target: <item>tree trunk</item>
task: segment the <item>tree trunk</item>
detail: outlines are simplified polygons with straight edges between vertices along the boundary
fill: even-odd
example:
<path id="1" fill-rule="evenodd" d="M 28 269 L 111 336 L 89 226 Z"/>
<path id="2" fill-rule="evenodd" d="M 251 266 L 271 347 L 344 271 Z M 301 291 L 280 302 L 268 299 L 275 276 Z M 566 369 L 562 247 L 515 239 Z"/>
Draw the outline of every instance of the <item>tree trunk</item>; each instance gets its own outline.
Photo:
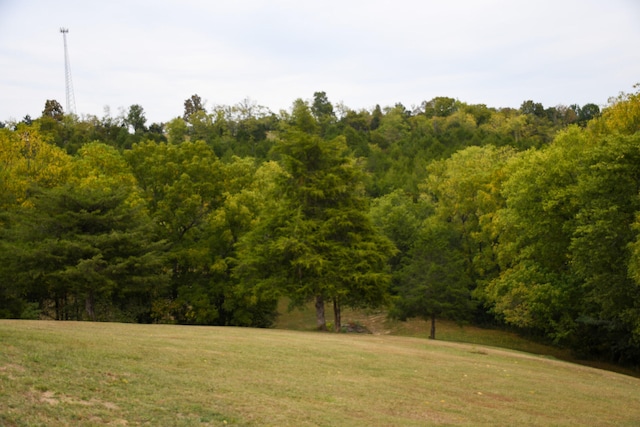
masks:
<path id="1" fill-rule="evenodd" d="M 334 321 L 334 331 L 336 332 L 340 332 L 341 328 L 341 308 L 337 298 L 333 299 Z"/>
<path id="2" fill-rule="evenodd" d="M 432 313 L 431 316 L 431 326 L 429 339 L 435 339 L 436 333 L 436 317 L 435 313 Z"/>
<path id="3" fill-rule="evenodd" d="M 94 295 L 93 291 L 90 291 L 87 295 L 85 302 L 85 308 L 90 320 L 95 321 L 96 319 L 94 307 L 95 303 L 94 299 Z"/>
<path id="4" fill-rule="evenodd" d="M 322 331 L 326 331 L 327 329 L 326 325 L 325 312 L 324 300 L 323 296 L 318 295 L 320 296 L 316 296 L 315 302 L 316 314 L 316 320 L 318 329 Z"/>
<path id="5" fill-rule="evenodd" d="M 58 296 L 55 299 L 55 319 L 58 320 L 64 320 L 62 316 L 63 316 L 62 312 L 63 314 L 62 298 Z"/>

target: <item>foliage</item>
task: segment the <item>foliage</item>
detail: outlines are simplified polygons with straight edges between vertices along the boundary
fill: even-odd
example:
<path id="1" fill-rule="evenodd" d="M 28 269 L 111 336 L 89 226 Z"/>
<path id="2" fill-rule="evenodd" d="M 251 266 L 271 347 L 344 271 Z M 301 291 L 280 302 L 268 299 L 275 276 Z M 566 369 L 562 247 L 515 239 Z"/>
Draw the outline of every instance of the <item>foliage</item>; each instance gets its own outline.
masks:
<path id="1" fill-rule="evenodd" d="M 257 203 L 249 189 L 257 173 L 252 162 L 239 160 L 225 165 L 217 159 L 212 149 L 202 141 L 171 144 L 148 142 L 134 146 L 127 156 L 145 196 L 159 236 L 170 243 L 167 268 L 171 270 L 171 290 L 164 300 L 157 302 L 154 315 L 157 320 L 193 324 L 223 324 L 268 326 L 272 318 L 273 302 L 260 300 L 249 303 L 235 289 L 235 284 L 231 277 L 228 259 L 234 255 L 235 243 L 251 224 Z"/>
<path id="2" fill-rule="evenodd" d="M 419 235 L 423 223 L 433 212 L 433 205 L 425 197 L 414 201 L 411 196 L 399 190 L 397 190 L 372 201 L 370 213 L 374 225 L 384 233 L 394 244 L 398 251 L 389 261 L 393 272 L 399 268 L 404 258 L 408 256 L 410 251 Z"/>
<path id="3" fill-rule="evenodd" d="M 145 128 L 146 120 L 144 109 L 140 105 L 136 104 L 130 106 L 125 120 L 125 124 L 133 128 L 134 132 L 137 133 L 143 132 L 147 129 Z"/>
<path id="4" fill-rule="evenodd" d="M 42 114 L 43 117 L 48 117 L 55 120 L 60 121 L 64 115 L 63 109 L 61 105 L 58 101 L 54 100 L 47 100 Z"/>
<path id="5" fill-rule="evenodd" d="M 636 219 L 639 209 L 638 133 L 632 133 L 629 126 L 635 100 L 634 96 L 630 96 L 628 105 L 615 104 L 585 130 L 571 128 L 559 134 L 553 144 L 538 151 L 532 151 L 515 159 L 507 168 L 508 178 L 503 187 L 507 207 L 496 212 L 495 224 L 499 233 L 498 256 L 501 272 L 484 290 L 484 296 L 492 305 L 494 311 L 510 323 L 539 332 L 556 341 L 570 346 L 583 356 L 599 357 L 625 364 L 636 364 L 640 358 L 637 321 L 640 299 L 636 278 L 635 254 L 637 237 Z"/>
<path id="6" fill-rule="evenodd" d="M 46 136 L 41 134 L 35 125 L 30 126 L 19 124 L 15 131 L 0 128 L 0 208 L 5 209 L 30 203 L 30 190 L 34 187 L 50 188 L 65 182 L 69 176 L 71 159 L 61 150 L 47 142 Z"/>
<path id="7" fill-rule="evenodd" d="M 325 329 L 324 300 L 332 300 L 335 308 L 341 306 L 375 306 L 384 302 L 389 281 L 385 268 L 387 257 L 393 253 L 392 245 L 375 229 L 367 215 L 367 207 L 361 184 L 361 174 L 353 159 L 348 155 L 344 137 L 324 140 L 313 133 L 319 129 L 309 110 L 302 101 L 296 101 L 291 121 L 295 125 L 275 144 L 274 153 L 281 161 L 284 173 L 277 176 L 273 196 L 276 201 L 269 205 L 254 228 L 246 235 L 241 247 L 236 274 L 259 294 L 264 293 L 277 296 L 286 295 L 296 304 L 301 304 L 312 298 L 316 300 L 319 329 Z M 340 327 L 339 313 L 333 323 L 337 331 Z"/>
<path id="8" fill-rule="evenodd" d="M 555 144 L 542 151 L 531 151 L 515 159 L 508 166 L 506 172 L 508 178 L 503 187 L 503 193 L 506 199 L 506 207 L 496 212 L 495 224 L 499 242 L 496 248 L 497 259 L 501 267 L 499 276 L 493 279 L 487 287 L 485 297 L 496 304 L 493 309 L 504 316 L 506 321 L 521 327 L 541 330 L 558 341 L 571 332 L 575 315 L 564 303 L 575 299 L 573 282 L 569 270 L 568 249 L 571 239 L 570 224 L 575 215 L 575 202 L 570 190 L 576 183 L 576 174 L 581 166 L 586 142 L 580 131 L 575 128 L 557 138 Z"/>
<path id="9" fill-rule="evenodd" d="M 96 185 L 78 186 L 70 184 L 42 191 L 33 198 L 33 208 L 24 208 L 8 218 L 8 226 L 4 231 L 2 254 L 3 278 L 12 277 L 12 283 L 2 283 L 17 297 L 39 302 L 41 310 L 56 319 L 74 319 L 144 321 L 149 319 L 151 298 L 163 282 L 161 242 L 150 242 L 144 214 L 139 208 L 134 208 L 127 203 L 128 193 L 124 190 Z M 47 312 L 52 307 L 55 313 Z"/>
<path id="10" fill-rule="evenodd" d="M 481 286 L 493 277 L 499 269 L 495 251 L 499 233 L 494 227 L 495 214 L 505 203 L 501 191 L 503 183 L 509 173 L 505 171 L 506 164 L 517 154 L 513 149 L 505 147 L 499 148 L 490 145 L 483 147 L 471 147 L 457 152 L 447 159 L 431 163 L 428 168 L 429 176 L 421 187 L 423 193 L 422 197 L 430 199 L 435 207 L 436 221 L 451 228 L 459 237 L 461 254 L 464 258 L 466 276 L 476 286 Z"/>
<path id="11" fill-rule="evenodd" d="M 610 105 L 602 112 L 602 116 L 597 119 L 589 123 L 589 129 L 593 132 L 597 134 L 605 135 L 613 133 L 620 133 L 628 135 L 636 134 L 640 129 L 640 84 L 633 86 L 638 90 L 634 93 L 621 93 L 616 97 L 612 97 L 609 101 Z"/>
<path id="12" fill-rule="evenodd" d="M 431 328 L 430 339 L 436 339 L 436 319 L 441 317 L 459 320 L 468 320 L 475 304 L 471 299 L 471 288 L 472 282 L 466 272 L 465 259 L 461 247 L 460 235 L 446 223 L 442 224 L 431 217 L 423 226 L 420 235 L 411 250 L 409 259 L 399 272 L 398 297 L 392 314 L 402 320 L 413 317 L 420 317 L 426 320 L 431 320 Z"/>
<path id="13" fill-rule="evenodd" d="M 192 115 L 197 112 L 201 111 L 205 111 L 205 109 L 200 96 L 194 93 L 191 97 L 184 101 L 184 113 L 182 118 L 185 122 L 189 122 Z"/>
<path id="14" fill-rule="evenodd" d="M 234 105 L 206 107 L 198 94 L 184 101 L 184 114 L 166 123 L 147 123 L 143 107 L 137 103 L 113 117 L 107 107 L 103 117 L 66 115 L 56 100 L 47 100 L 41 117 L 3 123 L 0 129 L 0 230 L 3 238 L 0 316 L 45 316 L 64 318 L 95 318 L 199 324 L 268 326 L 273 322 L 277 297 L 287 295 L 296 305 L 315 299 L 321 328 L 325 301 L 335 306 L 333 325 L 340 328 L 340 307 L 386 305 L 390 289 L 400 317 L 468 317 L 472 305 L 474 322 L 505 324 L 573 349 L 580 354 L 637 365 L 640 358 L 640 243 L 639 99 L 638 92 L 614 97 L 602 112 L 596 104 L 546 106 L 528 99 L 517 108 L 494 108 L 439 96 L 410 109 L 401 104 L 354 111 L 341 104 L 333 105 L 324 91 L 316 91 L 310 100 L 296 99 L 290 109 L 277 114 L 247 98 Z M 120 251 L 128 257 L 141 257 L 139 277 L 160 277 L 155 285 L 134 285 L 107 274 L 107 265 L 119 265 L 114 253 Z M 39 226 L 48 228 L 41 239 L 35 237 Z M 46 262 L 34 265 L 36 253 Z M 112 239 L 122 234 L 122 247 Z M 124 294 L 133 304 L 125 308 Z M 91 222 L 97 229 L 79 226 Z M 113 235 L 104 231 L 113 224 Z"/>

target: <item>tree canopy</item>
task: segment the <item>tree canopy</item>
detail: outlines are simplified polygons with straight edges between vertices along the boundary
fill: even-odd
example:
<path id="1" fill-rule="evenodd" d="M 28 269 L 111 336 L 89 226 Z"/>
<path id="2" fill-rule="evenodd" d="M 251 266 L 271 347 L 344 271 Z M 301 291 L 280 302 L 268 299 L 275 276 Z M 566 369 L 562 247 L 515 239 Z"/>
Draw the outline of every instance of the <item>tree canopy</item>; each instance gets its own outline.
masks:
<path id="1" fill-rule="evenodd" d="M 574 350 L 577 354 L 632 365 L 640 365 L 640 96 L 638 92 L 613 96 L 607 106 L 570 104 L 547 107 L 534 100 L 524 100 L 518 108 L 495 108 L 440 96 L 409 108 L 401 104 L 357 110 L 332 104 L 326 92 L 317 90 L 309 100 L 295 99 L 290 109 L 275 113 L 247 98 L 236 104 L 206 106 L 198 94 L 186 99 L 183 112 L 165 123 L 148 123 L 142 105 L 134 104 L 113 117 L 107 108 L 103 117 L 65 114 L 57 100 L 46 100 L 40 118 L 3 123 L 0 132 L 0 316 L 268 327 L 274 322 L 278 300 L 286 297 L 294 306 L 315 303 L 319 329 L 327 328 L 324 304 L 334 305 L 333 329 L 341 330 L 341 307 L 384 307 L 398 318 L 452 319 L 510 327 Z"/>
<path id="2" fill-rule="evenodd" d="M 261 292 L 288 296 L 296 305 L 314 299 L 319 329 L 326 329 L 323 304 L 327 300 L 332 301 L 335 315 L 334 328 L 340 330 L 340 306 L 376 306 L 384 303 L 390 278 L 386 271 L 387 258 L 393 253 L 393 246 L 372 224 L 367 214 L 367 204 L 362 183 L 362 173 L 349 153 L 343 137 L 326 140 L 315 134 L 318 128 L 306 105 L 299 101 L 294 108 L 293 126 L 287 129 L 272 151 L 280 159 L 284 172 L 277 177 L 272 197 L 278 201 L 270 205 L 255 228 L 245 236 L 237 273 Z"/>

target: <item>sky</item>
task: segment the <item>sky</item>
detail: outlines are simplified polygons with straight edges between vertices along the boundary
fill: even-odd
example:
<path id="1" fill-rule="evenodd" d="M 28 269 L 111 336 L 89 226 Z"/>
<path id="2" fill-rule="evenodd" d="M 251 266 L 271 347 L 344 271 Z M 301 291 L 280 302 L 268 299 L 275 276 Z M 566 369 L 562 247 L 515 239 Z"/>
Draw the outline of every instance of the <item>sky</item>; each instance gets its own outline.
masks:
<path id="1" fill-rule="evenodd" d="M 593 103 L 603 106 L 620 92 L 635 93 L 634 85 L 640 82 L 640 0 L 334 0 L 312 1 L 288 0 L 103 0 L 0 0 L 0 121 L 20 120 L 26 115 L 39 118 L 47 99 L 55 99 L 66 109 L 63 27 L 68 28 L 67 41 L 77 114 L 115 117 L 134 103 L 143 106 L 148 122 L 165 122 L 184 114 L 184 101 L 197 93 L 209 110 L 218 105 L 232 105 L 248 100 L 276 112 L 289 109 L 296 99 L 312 100 L 315 92 L 324 91 L 331 102 L 356 110 L 403 103 L 408 109 L 437 96 L 452 97 L 469 104 L 517 108 L 527 99 L 549 106 Z"/>

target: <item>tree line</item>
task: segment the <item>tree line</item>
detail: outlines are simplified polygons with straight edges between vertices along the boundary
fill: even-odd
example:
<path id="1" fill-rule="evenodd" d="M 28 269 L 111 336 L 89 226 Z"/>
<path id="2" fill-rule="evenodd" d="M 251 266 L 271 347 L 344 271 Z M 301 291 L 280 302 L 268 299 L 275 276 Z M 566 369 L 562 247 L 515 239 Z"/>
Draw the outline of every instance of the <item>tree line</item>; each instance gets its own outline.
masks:
<path id="1" fill-rule="evenodd" d="M 0 130 L 0 317 L 254 326 L 269 327 L 275 319 L 278 300 L 287 297 L 293 307 L 314 302 L 318 328 L 340 330 L 342 307 L 388 307 L 390 315 L 402 319 L 418 316 L 431 321 L 434 339 L 436 318 L 505 325 L 573 349 L 577 354 L 637 366 L 640 360 L 640 133 L 640 93 L 619 94 L 602 111 L 594 104 L 549 107 L 527 100 L 517 109 L 497 109 L 440 96 L 409 110 L 401 104 L 358 111 L 332 104 L 324 92 L 316 92 L 311 100 L 297 99 L 289 110 L 276 113 L 247 99 L 233 106 L 206 107 L 197 94 L 184 101 L 184 114 L 165 123 L 147 124 L 143 107 L 135 104 L 115 118 L 107 111 L 104 117 L 67 115 L 55 100 L 48 100 L 40 118 L 4 124 Z M 333 307 L 334 319 L 329 323 L 323 314 L 326 303 Z"/>

